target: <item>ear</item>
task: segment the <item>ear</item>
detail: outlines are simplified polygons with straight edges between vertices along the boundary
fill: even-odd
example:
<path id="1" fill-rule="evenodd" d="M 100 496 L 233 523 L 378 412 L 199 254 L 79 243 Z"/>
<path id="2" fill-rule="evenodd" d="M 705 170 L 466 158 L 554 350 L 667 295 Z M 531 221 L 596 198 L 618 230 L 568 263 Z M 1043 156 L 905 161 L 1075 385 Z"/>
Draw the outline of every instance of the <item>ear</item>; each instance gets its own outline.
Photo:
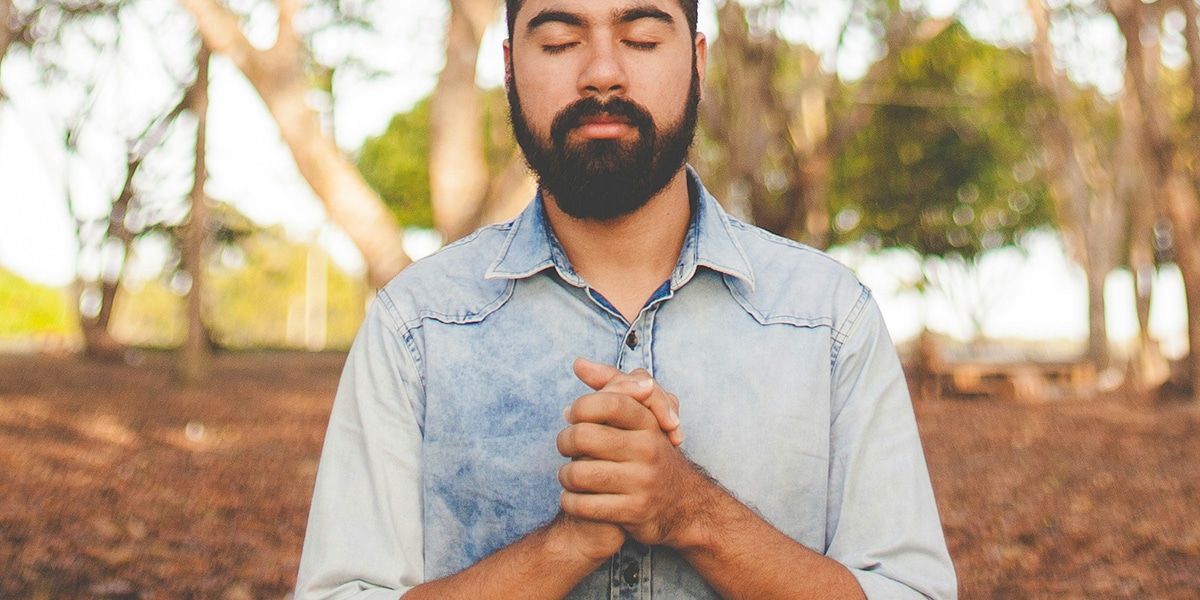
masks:
<path id="1" fill-rule="evenodd" d="M 503 55 L 505 66 L 505 85 L 506 89 L 511 86 L 512 78 L 512 54 L 511 39 L 506 39 L 503 43 Z"/>
<path id="2" fill-rule="evenodd" d="M 706 37 L 703 33 L 697 32 L 694 43 L 695 48 L 697 76 L 700 84 L 701 95 L 703 95 L 706 74 L 707 58 L 707 41 Z"/>

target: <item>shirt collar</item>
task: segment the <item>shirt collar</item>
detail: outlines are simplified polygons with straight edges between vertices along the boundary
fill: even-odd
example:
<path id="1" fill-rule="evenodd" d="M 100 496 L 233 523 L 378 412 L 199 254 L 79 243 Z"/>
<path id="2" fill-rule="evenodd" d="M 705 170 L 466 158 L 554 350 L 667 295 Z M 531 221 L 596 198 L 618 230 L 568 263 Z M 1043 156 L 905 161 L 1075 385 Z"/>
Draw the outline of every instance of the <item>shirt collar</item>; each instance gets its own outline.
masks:
<path id="1" fill-rule="evenodd" d="M 700 266 L 734 277 L 744 282 L 750 290 L 754 290 L 754 275 L 744 251 L 733 234 L 730 219 L 713 196 L 705 189 L 694 170 L 688 166 L 689 189 L 698 191 L 698 202 L 677 264 L 670 279 L 671 290 L 677 290 L 689 281 Z M 587 285 L 573 270 L 545 215 L 543 194 L 539 191 L 532 202 L 513 223 L 496 259 L 484 276 L 488 279 L 524 279 L 549 268 L 554 268 L 565 281 L 581 287 Z"/>

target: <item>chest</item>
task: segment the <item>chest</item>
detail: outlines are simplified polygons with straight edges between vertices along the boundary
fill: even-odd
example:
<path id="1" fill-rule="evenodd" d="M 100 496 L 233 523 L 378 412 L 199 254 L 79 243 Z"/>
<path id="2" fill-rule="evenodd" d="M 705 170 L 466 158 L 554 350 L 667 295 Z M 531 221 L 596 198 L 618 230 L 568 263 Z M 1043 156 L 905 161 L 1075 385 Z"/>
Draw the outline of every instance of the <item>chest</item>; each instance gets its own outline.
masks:
<path id="1" fill-rule="evenodd" d="M 829 445 L 830 335 L 828 328 L 759 324 L 719 287 L 719 277 L 682 290 L 643 311 L 632 323 L 590 298 L 584 290 L 562 289 L 525 290 L 478 324 L 425 325 L 423 360 L 425 375 L 423 478 L 429 568 L 442 564 L 448 573 L 466 566 L 545 523 L 557 513 L 560 488 L 555 473 L 565 461 L 555 450 L 555 436 L 563 428 L 562 409 L 589 390 L 572 375 L 571 364 L 579 356 L 616 365 L 624 371 L 645 368 L 680 399 L 685 454 L 784 532 L 815 547 L 823 543 Z"/>

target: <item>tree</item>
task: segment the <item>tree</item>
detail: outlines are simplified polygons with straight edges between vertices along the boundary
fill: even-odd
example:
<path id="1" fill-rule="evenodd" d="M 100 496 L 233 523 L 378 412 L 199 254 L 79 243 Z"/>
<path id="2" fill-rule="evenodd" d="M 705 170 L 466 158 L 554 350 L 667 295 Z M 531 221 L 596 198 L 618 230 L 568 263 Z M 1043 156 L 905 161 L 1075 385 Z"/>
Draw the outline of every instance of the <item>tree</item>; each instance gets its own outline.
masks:
<path id="1" fill-rule="evenodd" d="M 207 180 L 206 153 L 210 49 L 200 42 L 196 57 L 196 77 L 184 96 L 187 109 L 196 118 L 193 171 L 193 181 L 189 195 L 190 213 L 187 220 L 181 227 L 179 243 L 182 271 L 188 274 L 190 282 L 187 297 L 187 333 L 184 341 L 175 356 L 175 371 L 177 378 L 186 383 L 198 383 L 208 378 L 211 365 L 211 340 L 204 318 L 205 285 L 204 258 L 209 236 L 207 200 L 204 189 Z"/>
<path id="2" fill-rule="evenodd" d="M 254 47 L 240 29 L 238 17 L 216 0 L 180 0 L 181 5 L 193 16 L 202 39 L 214 51 L 230 58 L 256 90 L 279 127 L 281 136 L 294 158 L 300 173 L 324 204 L 331 220 L 343 228 L 364 256 L 372 285 L 380 288 L 409 263 L 402 246 L 400 229 L 378 196 L 370 187 L 329 135 L 322 130 L 318 115 L 307 103 L 307 95 L 311 88 L 305 69 L 305 49 L 293 22 L 300 8 L 298 0 L 277 0 L 278 17 L 277 36 L 273 47 L 263 50 Z"/>
<path id="3" fill-rule="evenodd" d="M 923 256 L 961 255 L 968 260 L 983 251 L 1013 244 L 1021 233 L 1050 222 L 1045 188 L 1038 176 L 1036 147 L 1027 140 L 1037 129 L 1027 116 L 1039 99 L 1022 54 L 1014 50 L 1004 50 L 971 38 L 962 26 L 955 24 L 924 44 L 911 46 L 897 54 L 892 76 L 873 85 L 874 111 L 866 126 L 857 131 L 833 165 L 831 208 L 834 214 L 834 242 L 841 244 L 866 240 L 873 246 L 910 248 Z"/>
<path id="4" fill-rule="evenodd" d="M 481 41 L 487 27 L 494 19 L 500 2 L 496 0 L 450 0 L 450 13 L 445 51 L 446 60 L 433 93 L 430 106 L 429 180 L 435 221 L 444 239 L 449 242 L 465 235 L 475 228 L 487 197 L 489 180 L 484 151 L 484 117 L 483 94 L 476 84 L 476 67 Z"/>
<path id="5" fill-rule="evenodd" d="M 494 20 L 502 3 L 498 0 L 451 0 L 446 43 L 446 61 L 430 100 L 428 174 L 435 225 L 446 242 L 454 241 L 486 223 L 510 218 L 518 213 L 532 196 L 531 180 L 522 156 L 510 136 L 505 120 L 497 118 L 506 102 L 502 94 L 480 90 L 476 83 L 476 65 L 484 32 Z"/>
<path id="6" fill-rule="evenodd" d="M 1194 401 L 1200 402 L 1200 387 L 1196 381 L 1200 375 L 1200 245 L 1193 243 L 1200 238 L 1200 167 L 1194 143 L 1200 133 L 1200 32 L 1196 4 L 1191 0 L 1177 0 L 1169 5 L 1181 11 L 1184 17 L 1184 35 L 1189 61 L 1184 79 L 1188 98 L 1180 115 L 1171 114 L 1171 100 L 1162 83 L 1158 41 L 1161 35 L 1161 6 L 1131 0 L 1108 0 L 1105 7 L 1113 15 L 1126 42 L 1125 65 L 1126 94 L 1130 95 L 1130 107 L 1126 115 L 1136 123 L 1142 164 L 1146 169 L 1157 200 L 1156 207 L 1171 225 L 1173 239 L 1180 240 L 1171 247 L 1183 278 L 1187 300 L 1189 352 L 1187 375 Z"/>
<path id="7" fill-rule="evenodd" d="M 838 244 L 861 242 L 872 248 L 908 248 L 923 257 L 923 284 L 939 290 L 968 317 L 976 337 L 988 312 L 1000 302 L 1009 280 L 998 272 L 987 278 L 980 267 L 981 253 L 1017 243 L 1022 233 L 1051 222 L 1044 187 L 1038 177 L 1036 147 L 1028 141 L 1037 129 L 1028 116 L 1039 101 L 1024 55 L 976 40 L 960 25 L 954 23 L 926 42 L 897 52 L 889 78 L 873 83 L 869 99 L 874 108 L 867 124 L 852 135 L 841 155 L 834 160 L 830 204 L 834 214 L 833 239 Z"/>
<path id="8" fill-rule="evenodd" d="M 400 223 L 429 228 L 434 226 L 430 187 L 430 126 L 429 122 L 430 102 L 427 98 L 414 106 L 409 112 L 394 116 L 382 135 L 366 139 L 358 155 L 357 166 L 370 185 L 375 189 Z"/>
<path id="9" fill-rule="evenodd" d="M 15 33 L 11 24 L 14 11 L 12 0 L 0 0 L 0 74 L 2 74 L 3 61 L 8 49 L 12 42 Z M 0 86 L 0 101 L 4 96 L 3 90 Z"/>
<path id="10" fill-rule="evenodd" d="M 432 98 L 427 98 L 414 106 L 409 112 L 395 116 L 381 135 L 367 139 L 359 153 L 357 164 L 365 179 L 374 188 L 401 223 L 431 228 L 438 222 L 432 206 L 430 178 L 432 137 L 430 118 Z M 462 225 L 472 229 L 483 224 L 511 218 L 524 207 L 533 194 L 531 181 L 506 119 L 507 101 L 502 89 L 495 89 L 482 93 L 482 120 L 481 143 L 477 151 L 482 153 L 489 192 L 482 204 L 472 209 L 471 221 Z"/>
<path id="11" fill-rule="evenodd" d="M 1147 272 L 1152 270 L 1149 233 L 1154 221 L 1154 211 L 1138 210 L 1139 203 L 1147 199 L 1136 191 L 1144 187 L 1140 170 L 1119 167 L 1137 162 L 1136 141 L 1129 128 L 1118 125 L 1121 111 L 1096 93 L 1080 90 L 1054 66 L 1054 50 L 1050 41 L 1050 15 L 1040 0 L 1028 0 L 1027 6 L 1035 26 L 1035 34 L 1030 53 L 1038 82 L 1046 100 L 1039 111 L 1041 155 L 1049 180 L 1061 230 L 1074 260 L 1084 268 L 1087 281 L 1089 304 L 1089 356 L 1100 371 L 1110 366 L 1106 315 L 1105 286 L 1109 274 L 1123 263 L 1130 262 L 1132 271 L 1142 279 L 1138 301 L 1141 330 L 1139 355 L 1143 357 L 1130 363 L 1137 366 L 1153 358 L 1142 354 L 1151 347 L 1147 344 L 1149 296 Z M 1148 380 L 1134 386 L 1149 385 Z"/>
<path id="12" fill-rule="evenodd" d="M 708 172 L 710 185 L 734 212 L 775 233 L 825 248 L 830 240 L 830 221 L 827 195 L 833 162 L 854 134 L 866 124 L 873 111 L 872 84 L 886 80 L 896 67 L 895 56 L 905 48 L 931 39 L 951 22 L 902 9 L 897 2 L 870 0 L 857 1 L 844 28 L 870 32 L 881 54 L 858 85 L 846 85 L 836 74 L 822 69 L 823 59 L 813 49 L 781 39 L 776 25 L 787 11 L 805 11 L 807 2 L 768 2 L 750 8 L 732 0 L 725 1 L 718 10 L 721 36 L 715 45 L 701 116 L 701 138 L 695 154 Z"/>

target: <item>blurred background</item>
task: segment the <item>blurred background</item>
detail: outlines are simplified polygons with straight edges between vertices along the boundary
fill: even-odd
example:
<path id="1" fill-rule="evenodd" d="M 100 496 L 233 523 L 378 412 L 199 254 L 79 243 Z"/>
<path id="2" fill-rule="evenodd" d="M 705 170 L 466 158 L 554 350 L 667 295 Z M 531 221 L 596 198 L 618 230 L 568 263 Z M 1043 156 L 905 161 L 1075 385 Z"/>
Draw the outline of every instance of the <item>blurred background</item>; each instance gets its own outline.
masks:
<path id="1" fill-rule="evenodd" d="M 180 350 L 200 373 L 207 348 L 346 349 L 372 292 L 406 264 L 482 225 L 516 215 L 534 190 L 508 128 L 500 44 L 505 35 L 502 2 L 257 1 L 4 0 L 0 65 L 0 349 L 115 355 L 130 347 Z M 729 212 L 779 234 L 828 250 L 855 269 L 881 300 L 894 338 L 903 344 L 928 331 L 954 341 L 1013 340 L 1094 362 L 1106 385 L 1161 386 L 1175 360 L 1177 381 L 1191 383 L 1188 308 L 1200 302 L 1196 136 L 1200 131 L 1196 28 L 1191 2 L 926 0 L 702 2 L 701 28 L 713 42 L 700 134 L 691 160 Z"/>
<path id="2" fill-rule="evenodd" d="M 510 133 L 503 87 L 504 2 L 486 0 L 0 0 L 0 356 L 0 432 L 17 445 L 62 435 L 117 448 L 105 470 L 130 459 L 143 438 L 193 456 L 249 456 L 236 414 L 268 396 L 304 409 L 296 426 L 303 443 L 287 518 L 297 532 L 266 544 L 282 553 L 283 575 L 242 585 L 232 573 L 186 590 L 198 597 L 275 597 L 288 588 L 321 435 L 338 369 L 375 290 L 410 263 L 485 224 L 516 216 L 535 189 Z M 1116 403 L 1118 415 L 1140 414 L 1146 443 L 1164 436 L 1158 420 L 1187 422 L 1172 440 L 1195 440 L 1200 351 L 1200 274 L 1200 8 L 1189 0 L 701 0 L 700 25 L 711 47 L 699 132 L 690 160 L 728 212 L 780 235 L 829 251 L 874 290 L 908 368 L 925 434 L 959 418 L 985 423 L 1016 414 L 998 453 L 1095 422 L 1029 429 L 1027 408 L 1062 399 Z M 13 492 L 0 507 L 0 524 L 12 530 L 0 552 L 25 569 L 0 582 L 0 596 L 154 597 L 155 586 L 109 575 L 146 560 L 139 550 L 72 563 L 79 550 L 48 550 L 38 539 L 71 526 L 45 516 L 21 517 L 29 498 Z M 953 546 L 1000 570 L 966 585 L 981 597 L 1005 596 L 1004 573 L 1044 571 L 1049 559 L 1027 560 L 1036 544 L 980 546 L 977 528 L 954 539 L 954 514 L 965 523 L 978 515 L 943 507 Z M 139 548 L 155 528 L 106 518 L 87 534 Z M 948 416 L 919 402 L 1013 400 L 1006 412 Z M 930 448 L 939 493 L 952 487 L 951 466 L 963 445 Z M 1200 534 L 1190 529 L 1175 558 L 1161 558 L 1162 573 L 1200 562 Z M 1084 597 L 1120 596 L 1131 576 L 1117 574 L 1105 588 L 1072 587 Z M 98 381 L 133 387 L 89 404 Z M 1185 496 L 1197 492 L 1194 477 L 1182 478 L 1170 490 Z M 124 507 L 127 486 L 116 486 L 107 502 Z M 1174 579 L 1161 589 L 1135 584 L 1132 593 L 1180 589 Z M 30 463 L 10 457 L 8 468 L 29 473 Z M 166 472 L 174 459 L 141 457 Z M 1197 512 L 1172 504 L 1169 520 Z M 161 423 L 131 416 L 161 409 Z M 261 506 L 253 494 L 228 506 Z M 277 456 L 236 477 L 252 478 Z"/>

